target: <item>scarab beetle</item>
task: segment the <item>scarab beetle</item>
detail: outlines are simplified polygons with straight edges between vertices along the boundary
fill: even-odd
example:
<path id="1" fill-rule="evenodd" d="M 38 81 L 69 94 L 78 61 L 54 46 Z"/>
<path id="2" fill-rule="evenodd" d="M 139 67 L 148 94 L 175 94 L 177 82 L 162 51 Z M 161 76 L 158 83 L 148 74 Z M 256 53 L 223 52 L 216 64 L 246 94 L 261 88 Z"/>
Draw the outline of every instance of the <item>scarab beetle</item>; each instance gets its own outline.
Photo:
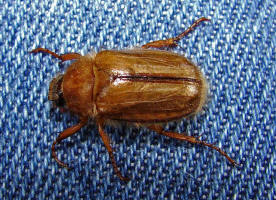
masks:
<path id="1" fill-rule="evenodd" d="M 55 145 L 63 140 L 79 131 L 87 122 L 91 118 L 96 122 L 101 137 L 106 147 L 116 174 L 118 175 L 121 180 L 127 181 L 129 179 L 121 174 L 116 164 L 109 138 L 104 131 L 104 125 L 112 121 L 122 121 L 138 124 L 146 127 L 160 134 L 173 138 L 186 141 L 191 143 L 204 145 L 216 150 L 228 159 L 233 165 L 237 164 L 226 153 L 219 148 L 211 144 L 198 140 L 200 138 L 172 132 L 163 131 L 162 123 L 178 119 L 196 113 L 201 109 L 205 102 L 207 90 L 206 83 L 204 76 L 194 64 L 184 57 L 174 53 L 162 50 L 150 49 L 155 48 L 175 47 L 180 39 L 189 33 L 202 21 L 208 21 L 208 18 L 200 18 L 190 27 L 185 31 L 176 37 L 165 40 L 154 41 L 143 45 L 141 49 L 123 50 L 105 50 L 95 54 L 90 53 L 84 56 L 77 53 L 71 53 L 59 55 L 45 48 L 37 48 L 31 51 L 31 53 L 48 53 L 62 61 L 75 60 L 68 68 L 63 75 L 59 75 L 51 81 L 49 89 L 49 100 L 53 101 L 55 105 L 66 109 L 79 116 L 80 122 L 60 133 L 57 139 L 53 142 L 52 149 L 52 155 L 57 162 L 64 167 L 69 167 L 57 158 L 55 151 Z"/>

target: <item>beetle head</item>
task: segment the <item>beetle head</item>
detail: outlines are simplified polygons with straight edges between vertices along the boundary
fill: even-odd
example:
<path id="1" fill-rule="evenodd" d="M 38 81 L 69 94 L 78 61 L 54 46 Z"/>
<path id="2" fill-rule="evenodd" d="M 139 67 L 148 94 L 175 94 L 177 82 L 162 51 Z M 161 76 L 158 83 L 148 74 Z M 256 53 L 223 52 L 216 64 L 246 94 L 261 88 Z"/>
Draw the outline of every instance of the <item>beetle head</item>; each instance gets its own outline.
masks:
<path id="1" fill-rule="evenodd" d="M 52 80 L 49 87 L 48 100 L 53 101 L 54 105 L 60 107 L 64 107 L 65 105 L 65 101 L 63 95 L 62 83 L 63 81 L 63 76 L 64 75 L 60 74 Z"/>

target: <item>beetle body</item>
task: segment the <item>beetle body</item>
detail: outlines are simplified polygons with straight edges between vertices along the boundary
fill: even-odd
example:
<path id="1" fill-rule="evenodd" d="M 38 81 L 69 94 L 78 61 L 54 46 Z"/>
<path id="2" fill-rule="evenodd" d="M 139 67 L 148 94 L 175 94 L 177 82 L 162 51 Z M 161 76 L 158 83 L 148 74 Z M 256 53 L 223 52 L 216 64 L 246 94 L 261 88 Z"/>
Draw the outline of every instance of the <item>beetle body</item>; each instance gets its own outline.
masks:
<path id="1" fill-rule="evenodd" d="M 59 93 L 63 93 L 63 97 L 69 109 L 80 116 L 87 116 L 95 119 L 99 118 L 113 120 L 122 120 L 130 122 L 148 123 L 157 122 L 165 122 L 183 117 L 196 112 L 201 109 L 206 97 L 206 82 L 198 68 L 185 58 L 171 52 L 154 50 L 136 49 L 137 50 L 115 51 L 102 51 L 95 55 L 89 54 L 81 57 L 69 67 L 64 75 L 61 85 Z"/>
<path id="2" fill-rule="evenodd" d="M 94 119 L 98 127 L 99 133 L 109 154 L 115 172 L 121 180 L 125 181 L 130 180 L 121 174 L 116 163 L 112 148 L 110 145 L 110 140 L 104 130 L 104 126 L 107 122 L 114 121 L 123 121 L 137 123 L 146 127 L 162 135 L 196 144 L 204 145 L 217 151 L 227 158 L 233 165 L 237 164 L 226 153 L 219 148 L 206 142 L 198 140 L 200 138 L 172 132 L 164 131 L 161 123 L 182 118 L 191 114 L 197 113 L 202 107 L 206 99 L 207 85 L 204 77 L 197 67 L 191 62 L 184 57 L 177 54 L 166 51 L 154 50 L 147 49 L 152 48 L 175 47 L 180 39 L 189 33 L 202 21 L 210 21 L 206 18 L 200 18 L 193 25 L 176 37 L 165 40 L 154 41 L 143 45 L 141 49 L 118 51 L 102 51 L 96 54 L 89 54 L 82 56 L 77 53 L 70 53 L 59 55 L 45 48 L 36 48 L 30 53 L 48 53 L 62 61 L 71 60 L 77 60 L 69 66 L 64 75 L 58 75 L 50 84 L 48 98 L 58 107 L 67 109 L 79 116 L 81 122 L 64 130 L 53 143 L 52 148 L 52 156 L 61 166 L 69 168 L 66 164 L 59 160 L 55 152 L 55 145 L 63 140 L 79 131 L 87 122 L 89 118 Z"/>

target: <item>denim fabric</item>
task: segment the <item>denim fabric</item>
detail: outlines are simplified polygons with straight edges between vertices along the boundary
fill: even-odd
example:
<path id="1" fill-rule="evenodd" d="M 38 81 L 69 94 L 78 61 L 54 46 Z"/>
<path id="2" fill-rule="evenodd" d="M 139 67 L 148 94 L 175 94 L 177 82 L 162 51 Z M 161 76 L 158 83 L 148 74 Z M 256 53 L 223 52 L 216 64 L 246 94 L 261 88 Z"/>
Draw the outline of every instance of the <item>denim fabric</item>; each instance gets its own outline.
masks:
<path id="1" fill-rule="evenodd" d="M 275 182 L 276 161 L 275 156 L 275 110 L 276 106 L 275 89 L 276 64 L 275 59 L 276 4 L 274 0 L 220 1 L 172 1 L 168 0 L 150 1 L 68 1 L 26 1 L 0 0 L 0 60 L 1 64 L 0 73 L 0 107 L 2 112 L 0 123 L 1 136 L 0 157 L 0 199 L 196 199 L 276 199 Z M 197 19 L 204 16 L 210 18 L 212 22 L 204 22 L 193 32 L 179 42 L 179 47 L 171 50 L 187 57 L 199 66 L 209 83 L 208 101 L 201 112 L 194 117 L 167 124 L 166 129 L 197 136 L 202 134 L 201 139 L 219 146 L 241 165 L 235 168 L 220 154 L 205 147 L 193 145 L 167 138 L 142 128 L 131 128 L 125 125 L 117 128 L 107 126 L 106 130 L 111 139 L 118 165 L 122 173 L 130 177 L 131 181 L 126 184 L 121 182 L 115 175 L 109 157 L 93 121 L 79 132 L 56 147 L 59 158 L 74 167 L 69 171 L 58 166 L 51 156 L 51 146 L 60 131 L 77 123 L 77 117 L 51 109 L 51 103 L 47 100 L 49 82 L 58 73 L 62 73 L 71 62 L 60 64 L 58 60 L 46 55 L 31 55 L 27 52 L 37 47 L 44 47 L 60 53 L 71 52 L 79 52 L 85 54 L 92 51 L 97 52 L 103 49 L 120 49 L 138 47 L 150 41 L 172 37 L 183 31 Z"/>

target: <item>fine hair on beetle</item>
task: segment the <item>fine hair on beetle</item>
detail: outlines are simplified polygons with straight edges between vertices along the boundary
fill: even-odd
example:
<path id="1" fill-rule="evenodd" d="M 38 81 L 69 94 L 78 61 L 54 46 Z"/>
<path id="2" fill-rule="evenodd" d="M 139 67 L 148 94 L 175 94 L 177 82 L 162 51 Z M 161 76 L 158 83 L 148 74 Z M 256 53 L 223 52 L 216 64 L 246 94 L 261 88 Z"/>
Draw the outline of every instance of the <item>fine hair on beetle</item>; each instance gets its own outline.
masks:
<path id="1" fill-rule="evenodd" d="M 37 48 L 31 51 L 31 53 L 47 53 L 62 61 L 75 60 L 67 69 L 64 74 L 60 74 L 50 82 L 48 98 L 53 104 L 61 109 L 67 110 L 79 117 L 79 123 L 64 130 L 53 143 L 52 148 L 52 155 L 59 165 L 66 168 L 70 167 L 66 164 L 57 158 L 55 149 L 55 145 L 63 140 L 76 133 L 84 126 L 86 125 L 89 119 L 95 121 L 100 135 L 108 153 L 115 172 L 122 181 L 129 181 L 128 177 L 123 175 L 118 168 L 108 136 L 104 129 L 105 124 L 124 123 L 128 123 L 142 126 L 159 134 L 175 139 L 205 146 L 215 150 L 221 154 L 234 165 L 237 163 L 231 158 L 221 149 L 212 144 L 200 140 L 200 136 L 196 137 L 183 133 L 178 133 L 164 130 L 163 124 L 172 121 L 176 121 L 199 112 L 205 103 L 207 94 L 207 83 L 201 71 L 190 61 L 181 55 L 160 49 L 176 47 L 181 39 L 189 33 L 202 22 L 210 20 L 203 17 L 194 22 L 189 28 L 175 37 L 164 40 L 159 40 L 147 43 L 138 49 L 118 50 L 104 50 L 94 54 L 88 54 L 83 56 L 77 53 L 68 53 L 59 55 L 45 48 Z"/>

